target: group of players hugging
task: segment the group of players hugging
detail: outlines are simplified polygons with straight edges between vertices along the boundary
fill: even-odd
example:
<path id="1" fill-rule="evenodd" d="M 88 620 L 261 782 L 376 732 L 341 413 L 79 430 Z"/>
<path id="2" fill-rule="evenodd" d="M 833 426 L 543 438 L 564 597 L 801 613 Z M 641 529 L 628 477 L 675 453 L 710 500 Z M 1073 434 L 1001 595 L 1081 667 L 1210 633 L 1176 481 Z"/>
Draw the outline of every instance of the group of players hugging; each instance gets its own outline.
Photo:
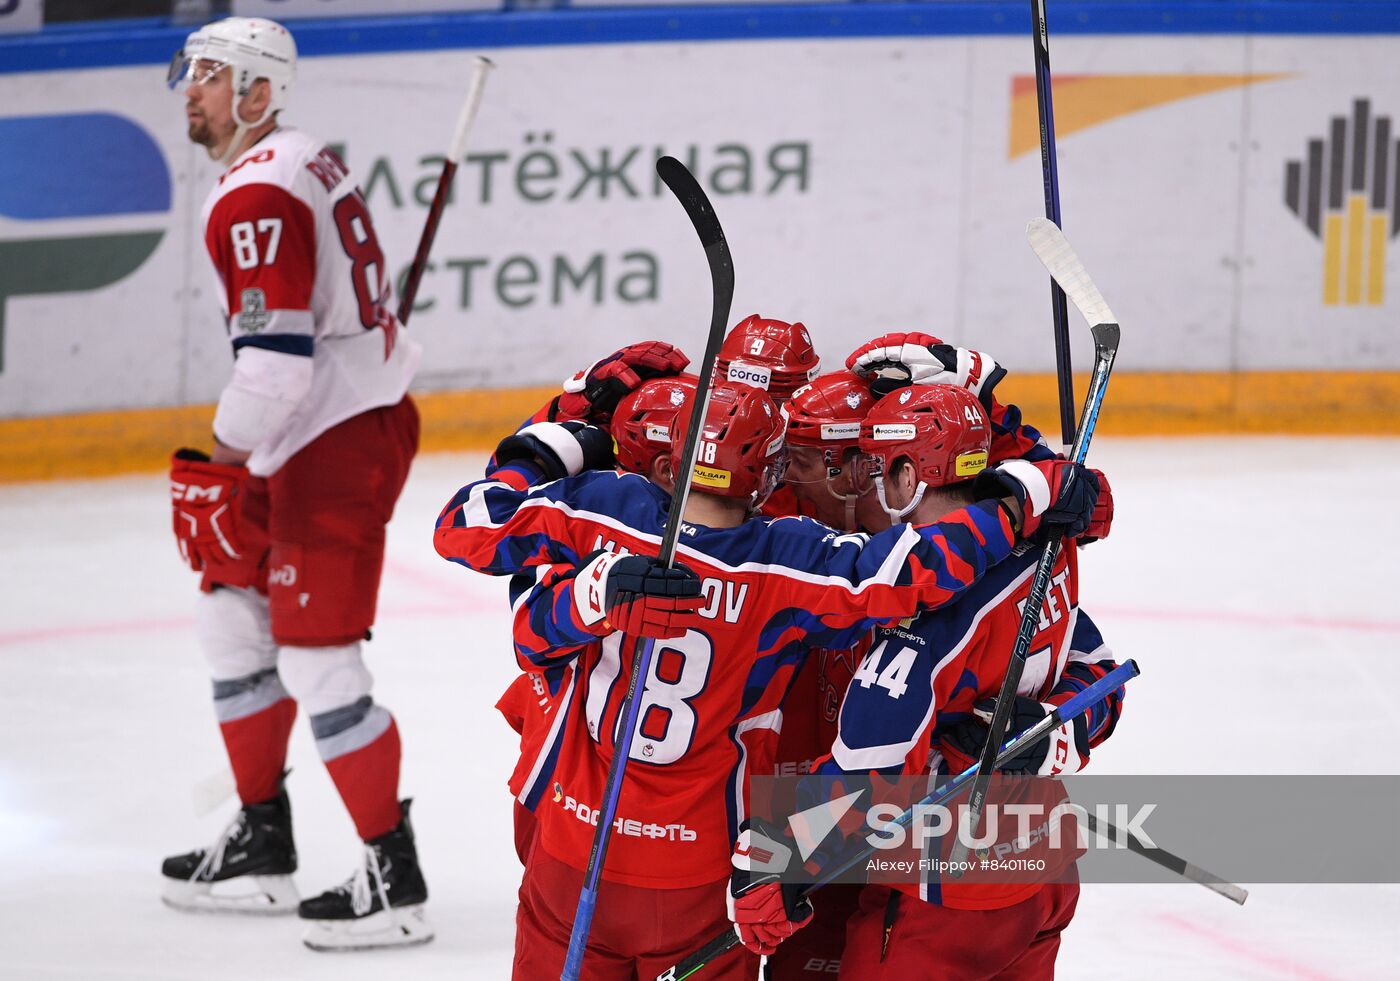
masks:
<path id="1" fill-rule="evenodd" d="M 635 636 L 656 639 L 584 963 L 586 979 L 653 979 L 731 923 L 746 949 L 704 968 L 712 978 L 754 979 L 763 954 L 768 978 L 1046 978 L 1078 896 L 1076 882 L 942 883 L 928 875 L 897 884 L 826 887 L 810 903 L 795 884 L 750 868 L 749 776 L 958 773 L 975 763 L 986 737 L 987 706 L 1005 673 L 1039 550 L 1025 546 L 1055 534 L 1085 544 L 1108 534 L 1112 496 L 1103 474 L 1066 463 L 993 392 L 1006 371 L 989 356 L 918 333 L 882 335 L 849 354 L 845 369 L 824 373 L 803 324 L 750 316 L 733 328 L 721 349 L 673 569 L 657 559 L 697 385 L 684 354 L 664 342 L 641 342 L 611 354 L 566 382 L 564 391 L 498 447 L 485 478 L 459 490 L 439 518 L 435 541 L 442 556 L 482 573 L 510 577 L 515 653 L 524 669 L 497 706 L 520 734 L 521 755 L 509 786 L 515 797 L 516 845 L 525 869 L 517 915 L 515 978 L 556 978 L 564 959 L 617 730 Z M 1014 710 L 1018 733 L 1116 667 L 1093 622 L 1078 607 L 1076 550 L 1063 550 Z M 1053 731 L 1008 766 L 1022 773 L 1074 773 L 1115 726 L 1120 694 Z"/>
<path id="2" fill-rule="evenodd" d="M 598 817 L 637 637 L 655 642 L 581 976 L 599 981 L 654 978 L 724 928 L 736 931 L 743 948 L 704 968 L 715 979 L 767 978 L 1047 979 L 1078 896 L 1078 882 L 958 883 L 927 873 L 900 882 L 824 887 L 814 899 L 754 864 L 748 778 L 759 775 L 935 775 L 962 772 L 979 758 L 1042 542 L 1065 540 L 1014 705 L 1012 732 L 1021 732 L 1117 666 L 1094 624 L 1078 605 L 1076 547 L 1108 535 L 1114 506 L 1106 478 L 1063 459 L 994 392 L 1005 371 L 991 356 L 920 333 L 885 334 L 851 352 L 842 369 L 825 372 L 803 324 L 750 315 L 729 332 L 716 367 L 672 568 L 657 559 L 697 392 L 688 357 L 663 341 L 637 342 L 592 363 L 496 449 L 483 478 L 463 486 L 443 508 L 434 533 L 439 554 L 478 573 L 508 578 L 518 676 L 497 705 L 521 737 L 513 777 L 516 846 L 522 862 L 513 977 L 532 981 L 559 977 Z M 170 468 L 174 529 L 183 556 L 201 577 L 197 630 L 241 807 L 215 845 L 165 860 L 166 902 L 180 909 L 300 914 L 315 950 L 419 944 L 433 937 L 408 805 L 398 799 L 400 741 L 393 715 L 375 700 L 361 651 L 374 619 L 387 525 L 417 448 L 418 416 L 407 390 L 419 353 L 389 310 L 390 282 L 367 207 L 344 162 L 327 146 L 278 122 L 296 67 L 292 36 L 272 21 L 231 17 L 192 33 L 171 74 L 184 89 L 189 136 L 227 168 L 204 208 L 205 241 L 236 360 L 214 420 L 214 453 L 178 450 Z M 298 702 L 307 713 L 319 752 L 366 848 L 348 882 L 301 902 L 284 762 Z M 1121 693 L 1057 728 L 1002 768 L 1028 774 L 1072 774 L 1115 728 Z"/>

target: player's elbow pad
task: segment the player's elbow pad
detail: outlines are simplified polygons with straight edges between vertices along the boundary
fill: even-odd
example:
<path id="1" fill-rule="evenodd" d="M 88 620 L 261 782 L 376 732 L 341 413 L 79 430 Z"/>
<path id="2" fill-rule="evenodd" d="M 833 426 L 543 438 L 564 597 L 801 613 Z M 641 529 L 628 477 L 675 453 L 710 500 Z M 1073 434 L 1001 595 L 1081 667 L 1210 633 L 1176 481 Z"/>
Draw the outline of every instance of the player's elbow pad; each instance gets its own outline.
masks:
<path id="1" fill-rule="evenodd" d="M 312 384 L 313 362 L 311 357 L 281 353 L 246 346 L 238 352 L 233 377 L 221 395 L 214 422 L 214 433 L 221 443 L 239 450 L 252 450 L 276 433 L 308 393 Z"/>

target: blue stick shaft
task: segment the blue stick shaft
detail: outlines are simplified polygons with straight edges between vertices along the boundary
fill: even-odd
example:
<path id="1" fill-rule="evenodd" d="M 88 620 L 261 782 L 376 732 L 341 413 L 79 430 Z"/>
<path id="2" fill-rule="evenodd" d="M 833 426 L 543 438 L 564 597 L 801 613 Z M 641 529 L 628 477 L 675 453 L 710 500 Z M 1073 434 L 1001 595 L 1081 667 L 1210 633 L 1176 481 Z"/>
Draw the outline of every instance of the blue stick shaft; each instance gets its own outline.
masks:
<path id="1" fill-rule="evenodd" d="M 728 320 L 734 289 L 734 268 L 721 225 L 704 190 L 683 164 L 671 157 L 661 157 L 656 164 L 657 173 L 682 204 L 703 245 L 711 274 L 712 310 L 705 351 L 700 363 L 694 411 L 687 429 L 671 505 L 658 557 L 667 568 L 672 566 L 699 445 L 699 434 L 705 417 L 715 365 Z M 610 835 L 653 654 L 653 641 L 637 642 L 633 650 L 633 667 L 621 712 L 623 717 L 614 745 L 601 809 L 560 981 L 578 981 Z"/>
<path id="2" fill-rule="evenodd" d="M 596 902 L 598 885 L 603 869 L 623 782 L 622 773 L 629 755 L 643 700 L 639 695 L 645 686 L 655 642 L 645 638 L 634 646 L 634 660 L 629 690 L 633 696 L 625 700 L 625 712 L 616 735 L 603 801 L 598 814 L 598 822 L 577 910 L 573 924 L 561 981 L 578 981 Z"/>
<path id="3" fill-rule="evenodd" d="M 596 890 L 585 886 L 581 891 L 572 932 L 561 977 L 575 979 L 579 977 L 597 896 Z M 578 927 L 583 922 L 583 928 Z"/>

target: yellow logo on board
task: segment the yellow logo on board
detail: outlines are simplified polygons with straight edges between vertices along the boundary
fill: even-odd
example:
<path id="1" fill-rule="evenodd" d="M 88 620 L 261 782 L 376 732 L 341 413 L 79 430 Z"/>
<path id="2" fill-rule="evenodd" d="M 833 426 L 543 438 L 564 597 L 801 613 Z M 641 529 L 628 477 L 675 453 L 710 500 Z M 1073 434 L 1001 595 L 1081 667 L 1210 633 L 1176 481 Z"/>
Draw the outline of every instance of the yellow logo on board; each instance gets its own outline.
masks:
<path id="1" fill-rule="evenodd" d="M 1057 137 L 1063 137 L 1141 112 L 1220 92 L 1291 77 L 1284 73 L 1261 73 L 1253 74 L 1159 73 L 1071 74 L 1056 72 L 1054 77 L 1055 121 Z M 1012 79 L 1008 159 L 1039 151 L 1040 139 L 1035 75 L 1016 75 Z"/>
<path id="2" fill-rule="evenodd" d="M 1285 162 L 1284 203 L 1323 245 L 1322 280 L 1323 304 L 1330 306 L 1380 305 L 1383 301 L 1387 243 L 1400 229 L 1400 188 L 1395 184 L 1400 157 L 1389 116 L 1372 117 L 1370 99 L 1358 98 L 1353 103 L 1351 118 L 1336 116 L 1331 118 L 1326 137 L 1308 140 L 1305 158 Z"/>

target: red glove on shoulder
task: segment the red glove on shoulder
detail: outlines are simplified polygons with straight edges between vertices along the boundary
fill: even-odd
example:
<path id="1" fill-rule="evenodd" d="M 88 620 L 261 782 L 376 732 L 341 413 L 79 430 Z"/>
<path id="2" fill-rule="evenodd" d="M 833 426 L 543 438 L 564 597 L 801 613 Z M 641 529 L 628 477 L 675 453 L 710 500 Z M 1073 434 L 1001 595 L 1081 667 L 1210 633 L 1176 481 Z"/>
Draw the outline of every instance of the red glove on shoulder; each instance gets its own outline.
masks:
<path id="1" fill-rule="evenodd" d="M 646 341 L 626 346 L 597 361 L 564 382 L 564 393 L 559 398 L 557 419 L 571 419 L 605 423 L 623 396 L 647 380 L 678 375 L 689 365 L 689 358 L 673 345 L 658 341 Z"/>
<path id="2" fill-rule="evenodd" d="M 244 466 L 212 463 L 206 454 L 192 449 L 179 449 L 172 456 L 170 476 L 174 532 L 181 555 L 195 572 L 203 571 L 207 565 L 241 559 L 242 547 L 239 541 L 236 498 L 243 490 L 250 475 Z"/>

